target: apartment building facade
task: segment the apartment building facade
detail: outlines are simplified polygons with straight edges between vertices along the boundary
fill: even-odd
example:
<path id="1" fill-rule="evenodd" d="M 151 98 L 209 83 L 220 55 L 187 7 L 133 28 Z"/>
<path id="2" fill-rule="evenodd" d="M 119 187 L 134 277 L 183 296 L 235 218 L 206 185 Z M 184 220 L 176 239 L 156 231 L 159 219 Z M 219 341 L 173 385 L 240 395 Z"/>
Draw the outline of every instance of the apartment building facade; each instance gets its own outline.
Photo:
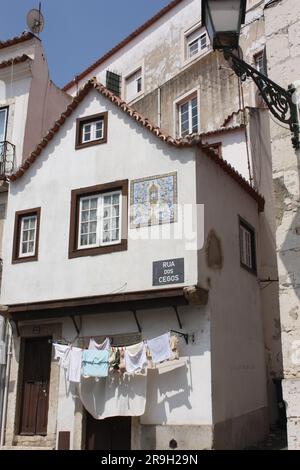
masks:
<path id="1" fill-rule="evenodd" d="M 59 447 L 59 433 L 69 433 L 69 447 L 79 449 L 88 446 L 87 434 L 95 431 L 77 395 L 66 393 L 64 377 L 57 364 L 52 360 L 48 376 L 46 435 L 22 436 L 20 431 L 23 378 L 18 366 L 24 359 L 26 340 L 33 338 L 72 338 L 77 331 L 69 315 L 65 316 L 63 309 L 82 320 L 79 345 L 83 347 L 90 336 L 116 336 L 123 344 L 156 335 L 167 329 L 176 329 L 175 301 L 168 289 L 154 289 L 152 277 L 153 262 L 184 258 L 185 278 L 178 286 L 180 299 L 178 307 L 183 329 L 191 336 L 197 331 L 195 343 L 182 344 L 182 355 L 185 366 L 178 375 L 174 369 L 173 394 L 167 386 L 167 378 L 148 376 L 146 414 L 127 423 L 128 445 L 132 448 L 169 448 L 170 441 L 176 441 L 178 448 L 242 448 L 264 437 L 269 424 L 278 420 L 276 385 L 282 376 L 281 333 L 279 316 L 276 249 L 270 125 L 268 113 L 251 81 L 241 85 L 221 55 L 212 51 L 205 31 L 201 25 L 201 0 L 176 0 L 64 87 L 64 91 L 75 97 L 79 92 L 81 103 L 66 110 L 52 130 L 56 134 L 49 146 L 44 139 L 31 153 L 11 184 L 11 214 L 33 208 L 40 208 L 41 248 L 38 259 L 28 263 L 12 263 L 11 253 L 14 222 L 12 215 L 6 226 L 6 243 L 8 250 L 4 270 L 4 291 L 1 303 L 9 306 L 9 315 L 16 323 L 12 377 L 15 385 L 10 397 L 5 444 L 9 446 Z M 130 198 L 136 181 L 176 173 L 180 203 L 204 204 L 204 246 L 191 254 L 185 251 L 185 240 L 178 243 L 136 244 L 129 237 L 127 251 L 70 259 L 68 245 L 71 190 L 127 181 Z M 245 59 L 262 71 L 271 70 L 269 59 L 267 19 L 273 9 L 264 7 L 271 2 L 251 0 L 248 4 L 246 22 L 242 30 L 241 43 Z M 108 112 L 109 140 L 97 153 L 89 149 L 74 150 L 76 120 Z M 256 276 L 242 267 L 238 220 L 244 220 L 248 229 L 254 228 L 257 247 Z M 106 294 L 122 288 L 123 309 L 135 310 L 130 302 L 140 302 L 141 298 L 127 296 L 148 295 L 149 305 L 142 304 L 139 320 L 142 332 L 138 330 L 134 315 L 115 309 L 116 320 L 111 315 Z M 61 222 L 51 250 L 53 233 L 47 224 L 57 215 L 50 211 L 50 193 L 55 184 L 62 203 Z M 15 295 L 9 283 L 12 277 L 32 280 Z M 86 315 L 89 310 L 81 298 L 99 297 L 92 316 Z M 123 155 L 115 140 L 119 132 L 132 150 Z M 165 143 L 154 144 L 159 135 L 148 137 L 150 128 L 170 142 L 177 141 L 181 148 Z M 99 285 L 90 274 L 107 272 Z M 188 391 L 178 398 L 180 384 L 186 383 Z M 130 227 L 127 236 L 131 235 L 144 229 Z M 196 289 L 196 299 L 186 297 L 191 290 Z M 132 124 L 132 116 L 148 128 Z M 259 193 L 266 196 L 263 212 Z M 197 135 L 196 144 L 191 145 L 190 134 Z M 201 369 L 201 380 L 196 378 L 195 367 Z M 105 84 L 112 94 L 101 88 L 97 81 Z M 129 227 L 132 208 L 127 202 L 128 213 Z M 228 225 L 220 224 L 226 211 Z M 46 182 L 46 172 L 53 174 L 53 179 Z M 205 292 L 209 294 L 206 305 L 196 305 L 204 302 Z M 104 165 L 97 160 L 103 151 Z M 65 165 L 64 180 L 59 176 L 62 169 Z M 257 383 L 255 394 L 249 384 Z M 123 113 L 127 102 L 130 115 Z M 52 209 L 58 212 L 58 199 Z M 99 436 L 108 431 L 98 428 Z M 240 174 L 235 174 L 226 161 Z M 98 80 L 85 84 L 95 76 Z M 45 193 L 38 188 L 45 184 Z M 160 254 L 153 260 L 153 252 Z M 88 171 L 85 159 L 90 162 Z M 132 274 L 127 266 L 134 267 Z M 170 295 L 169 304 L 164 298 Z M 143 256 L 143 266 L 138 262 Z"/>
<path id="2" fill-rule="evenodd" d="M 175 442 L 177 449 L 242 448 L 263 438 L 268 433 L 268 413 L 260 291 L 257 281 L 260 264 L 259 219 L 264 207 L 264 199 L 246 180 L 196 136 L 178 140 L 164 133 L 123 101 L 93 79 L 84 86 L 42 141 L 43 147 L 35 150 L 11 178 L 8 214 L 4 241 L 5 251 L 2 302 L 9 306 L 7 315 L 15 326 L 11 380 L 5 438 L 5 445 L 11 447 L 60 448 L 64 436 L 68 435 L 68 446 L 72 449 L 106 449 L 108 435 L 112 446 L 121 444 L 127 449 L 169 449 Z M 186 340 L 180 337 L 180 359 L 162 369 L 148 370 L 144 392 L 126 387 L 134 408 L 103 419 L 100 411 L 97 419 L 91 419 L 90 402 L 99 397 L 93 387 L 100 387 L 102 382 L 89 387 L 82 377 L 79 390 L 66 380 L 64 371 L 54 359 L 50 342 L 64 339 L 74 347 L 86 348 L 92 336 L 98 341 L 107 336 L 119 346 L 157 337 L 167 331 L 178 331 Z M 93 223 L 104 230 L 95 240 L 92 233 L 83 234 L 84 203 L 114 197 L 110 211 L 118 209 L 108 241 L 101 215 Z M 175 280 L 156 281 L 155 265 L 172 262 L 181 265 Z M 85 126 L 102 120 L 103 132 L 99 138 L 91 132 L 86 136 Z M 152 191 L 155 184 L 158 188 L 158 216 L 152 216 Z M 30 368 L 29 357 L 39 359 L 44 366 L 42 381 L 40 367 Z M 32 219 L 32 238 L 24 237 L 28 217 Z M 142 412 L 135 408 L 141 394 L 146 402 Z M 17 293 L 12 288 L 11 279 L 21 285 Z M 251 253 L 245 256 L 246 239 Z M 169 211 L 163 212 L 167 200 Z"/>
<path id="3" fill-rule="evenodd" d="M 193 132 L 199 133 L 204 143 L 208 142 L 224 153 L 224 158 L 263 194 L 267 194 L 264 216 L 261 220 L 261 231 L 264 247 L 262 251 L 261 293 L 262 297 L 270 410 L 270 422 L 275 423 L 278 418 L 278 400 L 280 396 L 280 381 L 283 375 L 279 302 L 278 272 L 276 250 L 276 239 L 275 204 L 272 177 L 271 141 L 267 108 L 251 80 L 241 83 L 221 54 L 212 50 L 206 32 L 201 25 L 201 0 L 182 0 L 172 2 L 164 9 L 67 84 L 64 89 L 73 96 L 85 80 L 94 76 L 119 95 L 166 132 L 174 137 L 183 137 Z M 268 67 L 266 37 L 265 14 L 267 1 L 252 0 L 247 2 L 246 21 L 242 28 L 240 43 L 246 61 L 263 72 L 267 72 Z M 247 141 L 246 158 L 240 157 L 237 141 L 226 149 L 232 133 L 222 133 L 223 129 L 239 125 L 243 131 L 242 141 Z"/>

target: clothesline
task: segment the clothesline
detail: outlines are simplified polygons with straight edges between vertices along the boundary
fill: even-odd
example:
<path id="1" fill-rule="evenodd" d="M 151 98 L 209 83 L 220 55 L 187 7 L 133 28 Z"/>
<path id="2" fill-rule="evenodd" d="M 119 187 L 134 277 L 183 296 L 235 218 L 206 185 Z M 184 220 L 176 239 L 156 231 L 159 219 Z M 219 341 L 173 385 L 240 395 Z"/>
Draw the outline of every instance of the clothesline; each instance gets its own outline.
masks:
<path id="1" fill-rule="evenodd" d="M 154 365 L 163 362 L 179 358 L 177 346 L 178 344 L 178 338 L 169 332 L 152 339 L 148 339 L 132 345 L 117 347 L 111 346 L 111 340 L 108 336 L 103 342 L 98 344 L 93 338 L 91 338 L 87 349 L 82 348 L 70 345 L 64 345 L 60 343 L 53 343 L 55 350 L 55 359 L 59 359 L 59 363 L 67 372 L 67 380 L 71 382 L 80 383 L 82 377 L 107 377 L 109 369 L 112 371 L 126 372 L 130 374 L 140 373 L 149 367 L 150 362 Z"/>
<path id="2" fill-rule="evenodd" d="M 59 339 L 49 339 L 49 343 L 54 344 L 58 344 L 71 346 L 72 345 L 78 341 L 85 341 L 89 339 L 94 338 L 94 336 L 88 336 L 82 337 L 84 336 L 80 337 L 76 337 L 73 341 L 69 341 L 63 337 Z M 189 339 L 189 335 L 187 333 L 181 332 L 172 329 L 168 331 L 171 333 L 174 333 L 181 337 L 185 339 L 186 344 L 188 344 Z M 107 338 L 109 338 L 110 342 L 111 346 L 113 342 L 113 336 L 107 336 Z M 141 339 L 140 342 L 145 342 L 148 340 L 146 339 Z M 125 346 L 115 346 L 118 347 L 127 347 Z M 100 336 L 104 336 L 106 335 L 102 335 Z"/>

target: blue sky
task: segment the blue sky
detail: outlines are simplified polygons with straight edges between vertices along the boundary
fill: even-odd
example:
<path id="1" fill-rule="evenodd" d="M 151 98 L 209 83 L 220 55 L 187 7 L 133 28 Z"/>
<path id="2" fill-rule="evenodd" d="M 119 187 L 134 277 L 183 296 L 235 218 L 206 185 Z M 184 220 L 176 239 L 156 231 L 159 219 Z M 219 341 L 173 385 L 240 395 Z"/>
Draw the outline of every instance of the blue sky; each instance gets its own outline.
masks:
<path id="1" fill-rule="evenodd" d="M 172 0 L 115 0 L 111 1 L 101 0 L 42 0 L 42 9 L 45 19 L 45 28 L 40 37 L 48 60 L 51 78 L 57 85 L 62 86 L 87 67 L 171 1 Z M 29 9 L 38 7 L 38 0 L 1 0 L 0 29 L 0 39 L 4 40 L 18 35 L 26 29 L 26 16 Z"/>

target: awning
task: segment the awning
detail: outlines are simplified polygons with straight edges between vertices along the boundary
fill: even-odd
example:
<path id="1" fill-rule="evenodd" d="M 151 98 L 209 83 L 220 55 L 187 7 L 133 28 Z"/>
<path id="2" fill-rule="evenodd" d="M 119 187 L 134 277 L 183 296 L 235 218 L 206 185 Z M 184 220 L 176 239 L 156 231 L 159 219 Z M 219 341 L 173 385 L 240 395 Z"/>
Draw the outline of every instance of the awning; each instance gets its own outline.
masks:
<path id="1" fill-rule="evenodd" d="M 56 318 L 67 316 L 75 316 L 116 312 L 133 312 L 140 310 L 169 307 L 175 307 L 192 304 L 193 305 L 206 305 L 208 298 L 208 291 L 198 286 L 187 286 L 189 287 L 171 288 L 165 288 L 143 291 L 120 293 L 108 295 L 56 300 L 8 305 L 8 311 L 1 313 L 8 318 L 15 321 Z"/>

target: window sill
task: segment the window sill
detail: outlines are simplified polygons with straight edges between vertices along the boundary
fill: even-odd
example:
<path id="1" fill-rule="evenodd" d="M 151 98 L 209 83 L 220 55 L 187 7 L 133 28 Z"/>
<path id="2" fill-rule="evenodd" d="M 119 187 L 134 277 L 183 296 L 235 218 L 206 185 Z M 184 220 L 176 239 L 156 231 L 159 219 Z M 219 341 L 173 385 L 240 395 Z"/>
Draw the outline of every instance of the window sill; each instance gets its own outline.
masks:
<path id="1" fill-rule="evenodd" d="M 256 278 L 257 276 L 257 270 L 254 268 L 250 268 L 246 265 L 241 262 L 240 263 L 241 268 L 242 268 L 247 271 L 251 274 L 255 276 Z"/>
<path id="2" fill-rule="evenodd" d="M 77 144 L 75 146 L 75 150 L 79 150 L 80 149 L 94 146 L 99 145 L 106 143 L 107 143 L 107 139 L 103 138 L 104 139 L 93 140 L 93 141 Z"/>
<path id="3" fill-rule="evenodd" d="M 111 245 L 107 245 L 99 247 L 88 248 L 78 249 L 70 251 L 69 252 L 69 259 L 80 257 L 93 256 L 102 255 L 116 252 L 125 251 L 128 249 L 128 244 L 127 239 L 120 241 L 122 242 L 117 244 Z"/>
<path id="4" fill-rule="evenodd" d="M 14 258 L 12 260 L 12 264 L 22 263 L 27 262 L 38 261 L 38 257 L 37 255 L 33 255 L 33 256 L 24 257 Z"/>
<path id="5" fill-rule="evenodd" d="M 186 68 L 192 64 L 196 62 L 200 59 L 201 59 L 207 55 L 212 51 L 211 47 L 210 47 L 205 50 L 201 52 L 196 54 L 190 58 L 184 59 L 183 59 L 182 63 L 182 67 L 183 69 Z"/>

